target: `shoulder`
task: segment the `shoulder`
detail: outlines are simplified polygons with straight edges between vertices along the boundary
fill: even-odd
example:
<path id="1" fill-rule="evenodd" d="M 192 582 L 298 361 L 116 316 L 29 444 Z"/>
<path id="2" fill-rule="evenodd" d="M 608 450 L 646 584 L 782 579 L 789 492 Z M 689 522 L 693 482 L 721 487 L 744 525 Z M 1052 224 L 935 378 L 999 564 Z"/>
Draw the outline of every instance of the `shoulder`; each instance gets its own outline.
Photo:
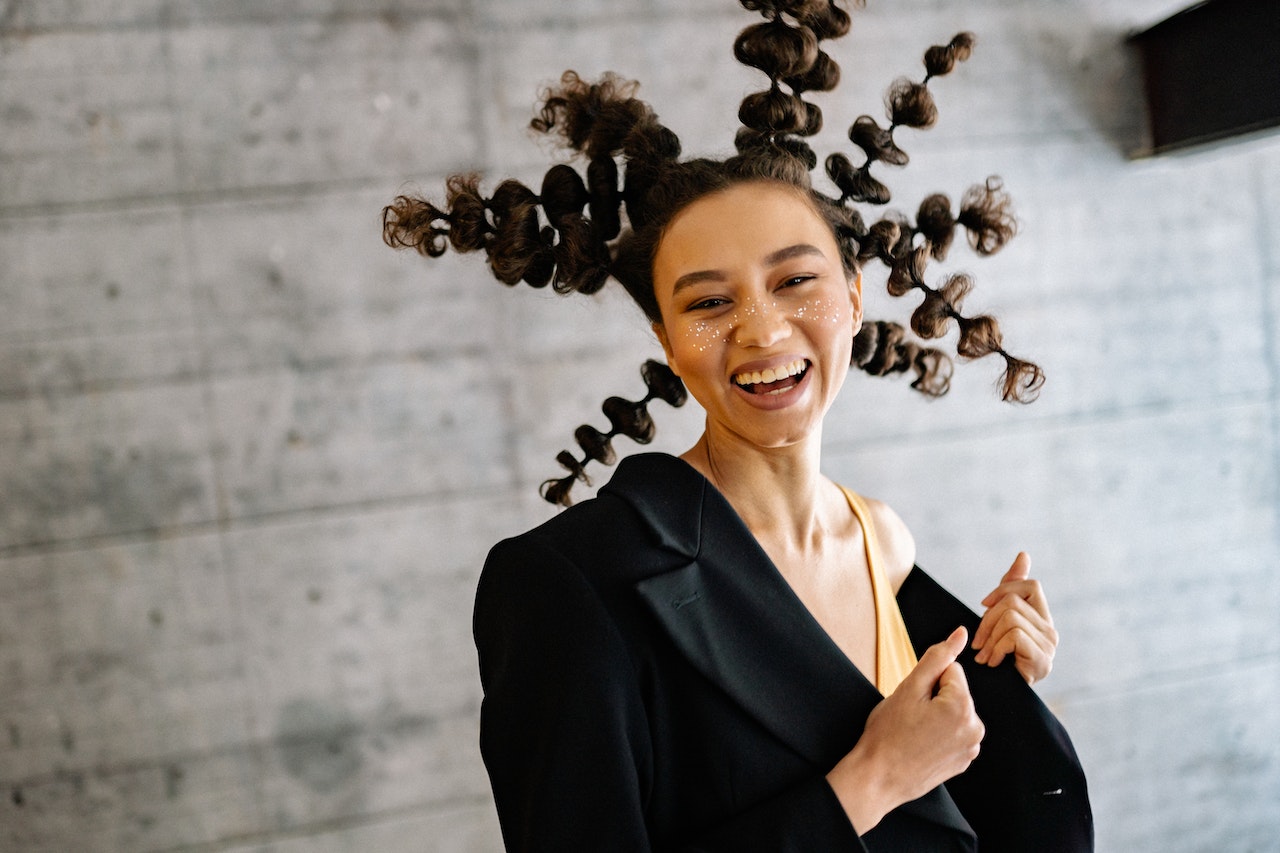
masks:
<path id="1" fill-rule="evenodd" d="M 674 558 L 660 547 L 651 527 L 634 507 L 610 490 L 602 489 L 599 495 L 563 510 L 529 530 L 499 542 L 489 552 L 481 578 L 481 596 L 493 588 L 511 590 L 529 584 L 545 589 L 572 585 L 584 591 L 590 589 L 608 599 L 619 586 L 625 587 L 665 566 Z"/>
<path id="2" fill-rule="evenodd" d="M 574 572 L 591 575 L 594 569 L 610 562 L 607 558 L 623 542 L 634 552 L 641 531 L 633 516 L 612 500 L 593 498 L 568 508 L 529 530 L 498 542 L 490 551 L 484 569 L 496 574 L 536 567 L 545 573 L 549 565 L 558 565 Z"/>
<path id="3" fill-rule="evenodd" d="M 624 579 L 618 576 L 615 563 L 608 561 L 606 541 L 621 537 L 622 524 L 612 523 L 610 532 L 608 515 L 597 512 L 594 502 L 584 502 L 567 510 L 535 528 L 496 543 L 487 556 L 478 581 L 472 617 L 473 636 L 482 660 L 482 676 L 492 671 L 496 661 L 522 656 L 535 647 L 545 652 L 555 648 L 558 661 L 579 660 L 610 635 Z"/>
<path id="4" fill-rule="evenodd" d="M 914 566 L 916 555 L 916 545 L 910 530 L 904 521 L 888 504 L 878 500 L 864 497 L 880 546 L 885 572 L 895 592 L 900 588 L 903 582 Z"/>

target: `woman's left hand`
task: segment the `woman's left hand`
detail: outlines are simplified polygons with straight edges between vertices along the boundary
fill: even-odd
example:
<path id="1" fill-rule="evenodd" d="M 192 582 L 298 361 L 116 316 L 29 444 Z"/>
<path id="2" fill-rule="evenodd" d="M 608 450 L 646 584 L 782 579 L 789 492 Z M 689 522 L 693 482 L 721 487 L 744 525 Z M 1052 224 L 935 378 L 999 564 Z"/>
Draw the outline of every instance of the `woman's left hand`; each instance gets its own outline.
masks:
<path id="1" fill-rule="evenodd" d="M 1019 553 L 999 585 L 980 603 L 987 608 L 975 633 L 972 647 L 978 651 L 975 661 L 994 667 L 998 665 L 1009 655 L 1014 655 L 1016 668 L 1030 685 L 1042 679 L 1050 673 L 1058 639 L 1046 598 L 1039 582 L 1029 578 L 1030 559 L 1026 553 Z"/>

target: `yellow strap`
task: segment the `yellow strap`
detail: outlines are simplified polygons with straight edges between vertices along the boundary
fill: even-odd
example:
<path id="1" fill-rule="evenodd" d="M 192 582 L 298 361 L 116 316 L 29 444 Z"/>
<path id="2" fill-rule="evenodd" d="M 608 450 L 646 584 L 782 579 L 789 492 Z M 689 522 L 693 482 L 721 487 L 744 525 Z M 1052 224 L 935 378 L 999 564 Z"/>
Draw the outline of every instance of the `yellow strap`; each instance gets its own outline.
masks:
<path id="1" fill-rule="evenodd" d="M 861 497 L 845 487 L 840 486 L 863 530 L 866 556 L 869 569 L 876 615 L 876 662 L 875 685 L 884 696 L 889 696 L 914 668 L 917 660 L 893 592 L 880 560 L 881 553 L 869 509 Z"/>

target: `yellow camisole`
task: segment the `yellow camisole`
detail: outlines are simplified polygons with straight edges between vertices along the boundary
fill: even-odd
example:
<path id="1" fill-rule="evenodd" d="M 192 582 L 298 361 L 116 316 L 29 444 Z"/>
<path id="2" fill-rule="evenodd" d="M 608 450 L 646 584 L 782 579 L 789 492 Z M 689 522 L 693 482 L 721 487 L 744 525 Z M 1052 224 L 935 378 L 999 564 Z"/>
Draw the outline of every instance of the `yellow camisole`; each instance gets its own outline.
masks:
<path id="1" fill-rule="evenodd" d="M 885 696 L 890 695 L 916 665 L 917 660 L 892 588 L 881 563 L 881 553 L 869 509 L 861 497 L 847 488 L 840 486 L 862 528 L 875 608 L 876 624 L 876 659 L 875 686 Z"/>

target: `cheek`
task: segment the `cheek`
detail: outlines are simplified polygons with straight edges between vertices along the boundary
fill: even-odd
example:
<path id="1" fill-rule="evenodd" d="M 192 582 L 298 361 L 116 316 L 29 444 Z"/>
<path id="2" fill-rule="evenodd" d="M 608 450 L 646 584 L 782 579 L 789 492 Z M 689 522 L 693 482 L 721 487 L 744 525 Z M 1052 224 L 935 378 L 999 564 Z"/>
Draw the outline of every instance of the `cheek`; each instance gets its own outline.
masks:
<path id="1" fill-rule="evenodd" d="M 853 313 L 851 303 L 834 299 L 818 298 L 809 301 L 797 308 L 793 315 L 797 322 L 802 322 L 812 328 L 833 332 L 846 327 L 851 329 L 853 324 Z"/>
<path id="2" fill-rule="evenodd" d="M 683 327 L 671 339 L 673 347 L 677 354 L 684 353 L 699 356 L 704 355 L 718 348 L 725 340 L 726 332 L 722 325 L 714 322 L 704 321 L 694 321 Z"/>

